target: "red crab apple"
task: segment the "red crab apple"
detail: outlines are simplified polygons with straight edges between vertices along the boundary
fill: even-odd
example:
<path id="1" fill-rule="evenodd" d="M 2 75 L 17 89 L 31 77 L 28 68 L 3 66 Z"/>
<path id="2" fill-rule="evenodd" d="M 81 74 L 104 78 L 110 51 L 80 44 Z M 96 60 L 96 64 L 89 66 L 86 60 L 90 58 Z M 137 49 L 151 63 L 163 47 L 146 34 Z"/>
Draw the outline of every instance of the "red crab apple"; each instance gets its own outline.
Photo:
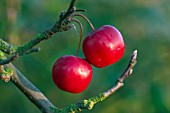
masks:
<path id="1" fill-rule="evenodd" d="M 84 39 L 83 44 L 83 52 L 86 58 L 90 63 L 96 67 L 100 68 L 113 64 L 122 58 L 123 54 L 124 54 L 125 46 L 123 38 L 121 34 L 115 27 L 109 25 L 105 25 L 88 34 L 86 38 Z"/>
<path id="2" fill-rule="evenodd" d="M 90 64 L 87 61 L 76 56 L 66 55 L 68 56 L 63 56 L 58 59 L 53 66 L 52 73 L 52 77 L 55 84 L 62 90 L 67 91 L 65 92 L 75 93 L 79 93 L 85 90 L 88 86 L 89 85 L 92 78 L 92 68 Z"/>

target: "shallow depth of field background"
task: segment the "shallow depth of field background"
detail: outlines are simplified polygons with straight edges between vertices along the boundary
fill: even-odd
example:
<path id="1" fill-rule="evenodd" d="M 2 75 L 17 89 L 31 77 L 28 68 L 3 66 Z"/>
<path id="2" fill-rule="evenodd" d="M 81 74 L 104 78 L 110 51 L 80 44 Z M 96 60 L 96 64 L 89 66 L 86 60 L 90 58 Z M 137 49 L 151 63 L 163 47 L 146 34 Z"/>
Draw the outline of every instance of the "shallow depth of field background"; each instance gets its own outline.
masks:
<path id="1" fill-rule="evenodd" d="M 96 105 L 93 110 L 90 111 L 86 110 L 81 113 L 166 113 L 170 112 L 170 89 L 169 85 L 170 81 L 170 9 L 170 0 L 78 0 L 77 9 L 86 9 L 88 12 L 82 13 L 88 17 L 96 28 L 106 24 L 112 25 L 119 29 L 125 39 L 126 49 L 125 54 L 121 60 L 114 65 L 101 69 L 93 67 L 93 78 L 90 85 L 86 91 L 77 95 L 64 92 L 58 89 L 54 84 L 51 77 L 51 69 L 56 59 L 63 55 L 75 55 L 79 39 L 74 29 L 61 33 L 57 33 L 50 39 L 43 42 L 38 45 L 41 49 L 40 53 L 35 53 L 21 57 L 17 61 L 13 62 L 18 69 L 34 84 L 45 94 L 54 105 L 61 108 L 73 103 L 75 103 L 98 94 L 108 89 L 113 86 L 115 81 L 124 70 L 128 64 L 130 55 L 134 50 L 138 49 L 138 62 L 132 75 L 125 82 L 125 86 L 119 90 L 114 94 L 104 101 Z M 69 2 L 72 0 L 0 0 L 0 38 L 10 41 L 13 45 L 22 45 L 38 34 L 52 25 L 58 18 L 60 12 L 68 8 Z M 41 113 L 12 83 L 5 83 L 0 80 L 0 113 Z M 91 30 L 89 26 L 83 19 L 79 18 L 84 27 L 84 38 Z M 80 51 L 78 56 L 83 57 L 82 51 Z"/>

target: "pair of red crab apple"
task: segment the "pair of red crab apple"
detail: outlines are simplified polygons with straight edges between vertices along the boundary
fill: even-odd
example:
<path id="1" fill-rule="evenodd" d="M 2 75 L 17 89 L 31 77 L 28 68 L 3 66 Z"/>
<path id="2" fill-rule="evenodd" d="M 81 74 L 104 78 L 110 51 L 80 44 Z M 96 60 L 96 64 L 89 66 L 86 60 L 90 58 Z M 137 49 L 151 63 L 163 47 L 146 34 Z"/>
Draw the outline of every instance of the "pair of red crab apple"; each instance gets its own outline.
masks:
<path id="1" fill-rule="evenodd" d="M 96 67 L 101 68 L 105 67 L 114 63 L 121 59 L 124 53 L 125 47 L 124 41 L 121 34 L 115 27 L 108 25 L 104 25 L 98 29 L 88 34 L 86 38 L 84 39 L 83 44 L 83 52 L 86 59 L 79 58 L 78 56 L 74 56 L 70 55 L 60 57 L 55 63 L 53 66 L 52 73 L 53 80 L 56 85 L 62 90 L 72 93 L 79 93 L 85 90 L 88 86 L 89 85 L 92 78 L 92 69 L 91 64 Z"/>

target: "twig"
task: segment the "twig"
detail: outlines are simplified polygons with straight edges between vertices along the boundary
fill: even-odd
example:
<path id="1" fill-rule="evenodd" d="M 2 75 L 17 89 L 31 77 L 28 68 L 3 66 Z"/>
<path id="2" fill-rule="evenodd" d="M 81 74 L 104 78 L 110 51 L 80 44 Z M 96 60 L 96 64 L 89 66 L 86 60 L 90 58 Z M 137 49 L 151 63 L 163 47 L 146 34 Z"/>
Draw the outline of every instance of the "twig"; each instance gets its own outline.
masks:
<path id="1" fill-rule="evenodd" d="M 69 24 L 70 22 L 68 18 L 71 14 L 75 12 L 76 10 L 74 6 L 77 0 L 72 0 L 68 9 L 66 12 L 62 13 L 62 16 L 60 16 L 59 20 L 51 27 L 43 32 L 39 34 L 34 38 L 25 44 L 23 46 L 19 47 L 14 46 L 14 47 L 9 44 L 1 39 L 0 40 L 0 50 L 8 54 L 12 54 L 14 53 L 19 55 L 19 56 L 23 55 L 32 48 L 36 45 L 43 41 L 44 40 L 51 38 L 55 33 L 60 32 L 66 31 L 70 29 L 71 28 L 72 28 Z M 1 65 L 8 63 L 7 61 L 12 61 L 10 60 L 12 57 L 8 59 L 6 59 L 6 61 L 1 61 L 1 62 L 0 66 Z"/>
<path id="2" fill-rule="evenodd" d="M 8 64 L 9 63 L 15 60 L 19 57 L 19 54 L 15 53 L 17 54 L 14 53 L 11 57 L 1 60 L 0 61 L 0 65 Z"/>
<path id="3" fill-rule="evenodd" d="M 55 109 L 53 108 L 60 110 L 54 106 L 44 95 L 45 94 L 41 93 L 39 89 L 37 88 L 23 75 L 22 74 L 18 69 L 11 64 L 10 63 L 10 67 L 12 67 L 16 72 L 15 71 L 11 78 L 11 80 L 15 85 L 17 87 L 23 92 L 25 96 L 27 96 L 28 99 L 40 109 L 42 113 L 53 113 L 52 109 Z"/>
<path id="4" fill-rule="evenodd" d="M 115 85 L 107 91 L 102 93 L 98 95 L 83 101 L 79 103 L 73 104 L 70 105 L 62 109 L 57 108 L 41 93 L 39 89 L 38 89 L 27 79 L 11 64 L 9 65 L 14 69 L 12 70 L 16 70 L 16 74 L 15 71 L 11 78 L 11 80 L 15 85 L 16 86 L 23 92 L 26 97 L 42 111 L 42 113 L 68 113 L 79 112 L 86 109 L 91 110 L 95 104 L 104 100 L 112 94 L 116 92 L 117 90 L 123 86 L 123 82 L 126 78 L 132 74 L 132 70 L 135 65 L 137 61 L 136 62 L 137 56 L 137 50 L 136 50 L 132 53 L 130 61 L 128 66 L 124 72 L 117 81 Z"/>
<path id="5" fill-rule="evenodd" d="M 91 110 L 95 104 L 104 100 L 108 97 L 114 93 L 123 86 L 123 82 L 126 78 L 132 74 L 132 70 L 135 65 L 137 61 L 136 62 L 137 56 L 137 50 L 136 50 L 132 53 L 131 58 L 129 64 L 126 69 L 120 77 L 116 82 L 114 86 L 107 91 L 104 92 L 98 95 L 93 97 L 86 100 L 83 100 L 82 102 L 74 104 L 72 104 L 69 106 L 63 109 L 62 108 L 62 113 L 70 113 L 79 112 L 86 109 Z M 58 111 L 55 112 L 58 113 Z"/>
<path id="6" fill-rule="evenodd" d="M 7 54 L 11 54 L 15 53 L 17 47 L 10 44 L 9 44 L 3 40 L 1 38 L 0 41 L 0 50 L 3 52 Z"/>
<path id="7" fill-rule="evenodd" d="M 98 95 L 83 101 L 79 103 L 73 104 L 63 109 L 56 108 L 44 95 L 45 94 L 41 93 L 39 89 L 37 88 L 26 78 L 11 64 L 10 65 L 11 68 L 13 68 L 13 70 L 16 70 L 11 78 L 11 80 L 24 94 L 30 101 L 34 104 L 44 113 L 54 113 L 52 112 L 61 113 L 72 113 L 81 111 L 85 109 L 89 109 L 89 110 L 93 108 L 93 106 L 99 102 L 104 100 L 123 86 L 123 82 L 128 76 L 132 74 L 133 67 L 135 66 L 136 62 L 137 55 L 137 51 L 134 51 L 131 57 L 130 62 L 127 68 L 117 81 L 115 85 L 107 91 L 102 93 Z M 37 49 L 32 49 L 33 47 L 42 41 L 48 39 L 57 32 L 61 32 L 69 29 L 70 28 L 69 23 L 70 22 L 68 17 L 74 13 L 74 11 L 76 11 L 75 7 L 74 7 L 77 0 L 72 0 L 68 9 L 66 12 L 64 12 L 60 15 L 60 19 L 50 28 L 46 30 L 38 35 L 33 39 L 24 45 L 20 47 L 11 46 L 11 45 L 0 39 L 0 50 L 8 54 L 12 54 L 14 55 L 13 59 L 10 60 L 10 62 L 14 60 L 18 54 L 21 55 L 31 52 L 34 52 L 34 50 L 39 50 Z"/>
<path id="8" fill-rule="evenodd" d="M 76 1 L 78 0 L 72 0 L 70 5 L 68 9 L 69 10 L 71 10 L 74 6 L 75 8 Z"/>
<path id="9" fill-rule="evenodd" d="M 132 53 L 130 61 L 128 66 L 124 72 L 120 77 L 120 79 L 119 77 L 115 85 L 115 86 L 112 87 L 112 88 L 102 94 L 106 97 L 108 97 L 115 92 L 120 88 L 123 86 L 123 82 L 127 77 L 131 75 L 133 71 L 133 67 L 134 67 L 137 61 L 136 62 L 137 56 L 137 50 L 136 50 Z"/>

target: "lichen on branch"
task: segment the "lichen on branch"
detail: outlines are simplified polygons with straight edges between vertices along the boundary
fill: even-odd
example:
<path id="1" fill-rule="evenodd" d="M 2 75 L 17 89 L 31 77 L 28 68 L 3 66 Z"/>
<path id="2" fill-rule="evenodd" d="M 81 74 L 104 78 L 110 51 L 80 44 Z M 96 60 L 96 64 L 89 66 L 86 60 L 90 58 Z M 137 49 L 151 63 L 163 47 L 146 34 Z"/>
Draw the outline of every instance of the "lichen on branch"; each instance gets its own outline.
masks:
<path id="1" fill-rule="evenodd" d="M 10 44 L 1 39 L 0 40 L 0 50 L 5 53 L 8 54 L 12 54 L 16 52 L 17 47 Z"/>
<path id="2" fill-rule="evenodd" d="M 1 39 L 0 40 L 0 76 L 2 80 L 7 81 L 11 80 L 14 85 L 19 88 L 22 93 L 38 108 L 44 113 L 72 113 L 79 112 L 85 110 L 90 110 L 98 103 L 106 99 L 124 85 L 123 84 L 123 83 L 126 78 L 131 75 L 133 71 L 133 67 L 135 66 L 137 57 L 137 50 L 132 53 L 129 64 L 125 70 L 120 77 L 112 87 L 106 91 L 88 99 L 85 99 L 78 103 L 72 104 L 62 109 L 60 109 L 54 106 L 45 96 L 40 90 L 36 87 L 15 67 L 9 62 L 11 62 L 17 59 L 19 56 L 32 53 L 37 52 L 41 49 L 34 47 L 39 43 L 52 37 L 55 33 L 60 32 L 66 31 L 72 28 L 72 24 L 71 26 L 70 23 L 72 20 L 76 20 L 69 17 L 80 16 L 84 17 L 83 15 L 79 15 L 75 14 L 74 16 L 74 12 L 79 11 L 81 10 L 76 10 L 75 5 L 75 4 L 77 0 L 71 0 L 71 2 L 69 8 L 61 13 L 60 16 L 59 20 L 54 23 L 54 25 L 43 32 L 39 34 L 22 46 L 16 46 L 8 43 Z M 9 58 L 5 59 L 4 53 L 11 55 Z M 92 28 L 94 28 L 93 25 Z M 6 64 L 8 65 L 3 65 Z"/>
<path id="3" fill-rule="evenodd" d="M 135 50 L 132 54 L 130 58 L 130 61 L 127 67 L 120 77 L 118 79 L 112 88 L 111 88 L 104 92 L 100 94 L 95 96 L 88 99 L 86 99 L 81 102 L 74 104 L 72 104 L 64 108 L 59 110 L 54 108 L 54 110 L 53 108 L 54 113 L 72 113 L 79 112 L 85 110 L 91 110 L 94 106 L 96 104 L 106 99 L 111 95 L 114 93 L 123 86 L 123 83 L 126 78 L 132 74 L 132 71 L 137 61 L 137 50 Z"/>
<path id="4" fill-rule="evenodd" d="M 0 65 L 0 76 L 1 80 L 6 81 L 4 82 L 9 82 L 13 73 L 12 69 L 9 67 L 2 65 Z M 4 53 L 1 51 L 0 52 L 0 60 L 3 60 L 5 57 Z"/>
<path id="5" fill-rule="evenodd" d="M 7 64 L 15 60 L 20 56 L 30 53 L 35 52 L 39 52 L 37 51 L 32 51 L 33 47 L 40 43 L 41 42 L 50 38 L 56 33 L 59 32 L 63 32 L 68 30 L 72 28 L 72 27 L 71 23 L 70 25 L 71 19 L 68 17 L 75 12 L 76 12 L 75 6 L 74 6 L 76 2 L 76 0 L 72 0 L 70 5 L 67 11 L 65 11 L 60 14 L 60 16 L 59 20 L 54 23 L 54 25 L 51 25 L 53 26 L 47 29 L 41 33 L 39 33 L 36 37 L 32 39 L 22 46 L 18 47 L 19 46 L 15 46 L 4 41 L 5 40 L 0 39 L 0 50 L 5 53 L 11 55 L 9 58 L 2 60 L 0 60 L 0 65 Z"/>

